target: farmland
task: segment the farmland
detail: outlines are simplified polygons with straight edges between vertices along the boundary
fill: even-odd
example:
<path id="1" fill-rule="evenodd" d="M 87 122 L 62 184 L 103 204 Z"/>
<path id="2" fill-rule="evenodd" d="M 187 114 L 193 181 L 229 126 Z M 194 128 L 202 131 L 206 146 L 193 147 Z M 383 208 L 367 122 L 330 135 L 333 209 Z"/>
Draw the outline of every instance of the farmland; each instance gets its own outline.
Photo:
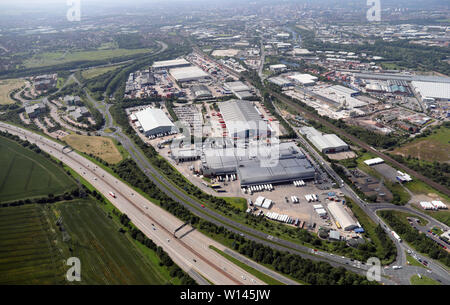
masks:
<path id="1" fill-rule="evenodd" d="M 394 150 L 394 153 L 399 154 L 406 157 L 409 155 L 418 159 L 432 162 L 435 161 L 446 162 L 450 162 L 450 128 L 443 126 L 438 129 L 433 131 L 432 134 L 426 137 L 415 140 L 401 147 Z"/>
<path id="2" fill-rule="evenodd" d="M 119 68 L 121 66 L 109 66 L 111 67 L 106 67 L 96 68 L 85 70 L 81 72 L 83 78 L 86 79 L 91 79 L 103 74 L 114 70 Z"/>
<path id="3" fill-rule="evenodd" d="M 0 236 L 0 284 L 62 284 L 64 279 L 65 269 L 63 262 L 63 258 L 58 250 L 58 241 L 56 232 L 51 230 L 51 226 L 46 216 L 48 213 L 42 206 L 34 205 L 28 205 L 24 206 L 0 208 L 0 229 L 2 233 Z"/>
<path id="4" fill-rule="evenodd" d="M 0 80 L 0 105 L 11 104 L 15 102 L 9 97 L 10 92 L 21 87 L 23 84 L 24 86 L 24 81 L 19 79 L 8 79 L 6 80 Z"/>
<path id="5" fill-rule="evenodd" d="M 143 252 L 127 235 L 118 232 L 119 225 L 109 218 L 96 202 L 89 200 L 78 200 L 67 202 L 60 202 L 53 205 L 29 205 L 0 208 L 0 228 L 2 232 L 0 239 L 0 284 L 69 284 L 64 277 L 69 267 L 64 262 L 69 257 L 79 257 L 81 264 L 81 284 L 164 284 L 170 282 L 177 284 L 176 280 L 171 279 L 167 270 L 159 265 L 159 258 L 150 251 Z M 61 216 L 63 231 L 55 223 Z"/>
<path id="6" fill-rule="evenodd" d="M 72 134 L 65 137 L 63 139 L 66 143 L 75 149 L 82 152 L 96 156 L 111 164 L 116 164 L 122 160 L 122 156 L 120 152 L 114 143 L 112 139 L 105 137 L 101 137 L 85 136 Z"/>
<path id="7" fill-rule="evenodd" d="M 51 193 L 54 194 L 59 194 L 69 190 L 75 187 L 74 181 L 64 173 L 64 171 L 48 159 L 41 155 L 21 146 L 18 144 L 6 138 L 0 137 L 0 172 L 0 202 L 10 201 L 41 196 L 46 196 Z"/>
<path id="8" fill-rule="evenodd" d="M 79 61 L 85 61 L 106 60 L 126 56 L 148 53 L 152 51 L 151 49 L 110 49 L 108 50 L 82 51 L 68 52 L 51 52 L 34 55 L 31 59 L 29 59 L 24 62 L 24 66 L 27 68 L 32 68 L 49 66 Z"/>

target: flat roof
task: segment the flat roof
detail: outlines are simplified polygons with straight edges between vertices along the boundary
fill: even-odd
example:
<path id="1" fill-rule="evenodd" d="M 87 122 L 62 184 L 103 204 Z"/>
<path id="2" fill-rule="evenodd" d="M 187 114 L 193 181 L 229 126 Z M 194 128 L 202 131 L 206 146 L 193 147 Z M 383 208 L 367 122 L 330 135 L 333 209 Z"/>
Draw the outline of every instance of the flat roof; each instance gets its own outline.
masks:
<path id="1" fill-rule="evenodd" d="M 370 160 L 365 160 L 364 163 L 370 166 L 370 165 L 381 164 L 379 163 L 384 163 L 384 160 L 378 157 L 377 158 L 369 159 Z"/>
<path id="2" fill-rule="evenodd" d="M 328 134 L 324 135 L 314 135 L 307 138 L 320 150 L 333 148 L 348 147 L 348 145 L 337 136 L 334 134 Z"/>
<path id="3" fill-rule="evenodd" d="M 169 70 L 169 73 L 178 81 L 186 81 L 195 79 L 199 79 L 209 77 L 209 74 L 204 71 L 200 68 L 196 66 L 189 66 L 191 67 L 174 68 Z"/>
<path id="4" fill-rule="evenodd" d="M 175 127 L 175 126 L 161 109 L 153 108 L 147 108 L 134 114 L 135 115 L 142 127 L 145 132 L 150 131 L 156 128 L 161 127 Z"/>
<path id="5" fill-rule="evenodd" d="M 450 83 L 431 82 L 415 81 L 410 82 L 415 89 L 415 90 L 419 92 L 420 93 L 422 97 L 428 97 L 442 99 L 446 99 L 450 100 Z"/>
<path id="6" fill-rule="evenodd" d="M 178 59 L 162 61 L 157 61 L 153 63 L 152 67 L 155 68 L 168 68 L 176 66 L 189 65 L 191 64 L 186 60 L 183 57 L 182 59 Z"/>

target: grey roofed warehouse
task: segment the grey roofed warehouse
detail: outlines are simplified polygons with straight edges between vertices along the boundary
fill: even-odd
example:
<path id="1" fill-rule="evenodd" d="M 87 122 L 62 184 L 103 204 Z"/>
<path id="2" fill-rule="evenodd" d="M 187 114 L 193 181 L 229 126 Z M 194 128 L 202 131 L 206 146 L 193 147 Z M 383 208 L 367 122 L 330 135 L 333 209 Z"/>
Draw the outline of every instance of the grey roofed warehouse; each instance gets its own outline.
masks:
<path id="1" fill-rule="evenodd" d="M 204 85 L 196 85 L 191 87 L 191 90 L 196 98 L 208 98 L 212 97 L 212 94 L 210 90 Z"/>
<path id="2" fill-rule="evenodd" d="M 267 135 L 267 123 L 263 121 L 260 115 L 256 109 L 253 102 L 242 100 L 231 100 L 219 104 L 220 111 L 226 124 L 229 136 L 236 138 L 253 138 L 259 136 L 257 135 L 263 136 Z"/>
<path id="3" fill-rule="evenodd" d="M 152 68 L 155 69 L 164 69 L 181 67 L 185 67 L 190 66 L 190 63 L 186 60 L 182 58 L 180 59 L 169 60 L 163 61 L 157 61 L 153 63 Z"/>
<path id="4" fill-rule="evenodd" d="M 237 173 L 242 185 L 253 185 L 267 183 L 282 183 L 300 179 L 313 179 L 315 176 L 315 169 L 293 142 L 280 143 L 278 147 L 265 148 L 261 144 L 257 156 L 251 152 L 255 150 L 241 149 L 237 149 L 230 147 L 222 149 L 212 148 L 205 149 L 202 158 L 202 171 L 205 176 L 213 176 Z M 270 158 L 266 157 L 269 153 L 273 153 Z"/>
<path id="5" fill-rule="evenodd" d="M 190 67 L 174 68 L 169 70 L 169 72 L 172 76 L 174 78 L 179 82 L 183 82 L 194 81 L 207 78 L 211 76 L 198 67 L 196 66 L 188 66 Z"/>
<path id="6" fill-rule="evenodd" d="M 175 126 L 161 109 L 151 108 L 147 108 L 135 113 L 135 118 L 136 117 L 140 124 L 144 134 L 147 136 L 155 135 L 159 133 L 169 133 L 177 130 Z"/>

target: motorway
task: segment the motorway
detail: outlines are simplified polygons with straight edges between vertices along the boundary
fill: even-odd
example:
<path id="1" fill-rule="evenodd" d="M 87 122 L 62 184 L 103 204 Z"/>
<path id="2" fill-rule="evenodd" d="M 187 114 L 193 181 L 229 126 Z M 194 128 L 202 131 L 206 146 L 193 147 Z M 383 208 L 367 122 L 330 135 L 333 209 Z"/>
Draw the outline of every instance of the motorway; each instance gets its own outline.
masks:
<path id="1" fill-rule="evenodd" d="M 100 132 L 101 134 L 114 137 L 121 142 L 124 147 L 140 168 L 156 186 L 176 201 L 180 203 L 196 215 L 204 219 L 237 233 L 242 234 L 247 238 L 279 250 L 286 251 L 296 254 L 308 259 L 326 261 L 332 265 L 338 267 L 343 267 L 359 274 L 364 275 L 365 271 L 368 267 L 366 265 L 353 262 L 351 259 L 319 251 L 311 253 L 311 249 L 301 245 L 273 237 L 244 225 L 233 221 L 222 215 L 206 207 L 202 210 L 201 203 L 189 196 L 159 173 L 136 146 L 122 131 L 118 126 L 113 125 L 113 121 L 109 112 L 109 107 L 99 107 L 99 103 L 92 99 L 88 97 L 103 114 L 107 122 L 107 127 L 114 127 L 116 130 L 112 133 L 108 133 Z M 401 283 L 406 284 L 410 283 L 397 280 L 398 272 L 393 274 L 393 281 L 382 277 L 383 282 L 387 284 Z M 331 168 L 324 167 L 331 175 L 331 177 L 335 177 Z M 399 257 L 398 262 L 405 261 L 404 257 Z M 399 250 L 399 254 L 404 256 L 404 252 Z M 349 192 L 353 193 L 351 188 Z M 361 203 L 357 200 L 356 202 Z"/>
<path id="2" fill-rule="evenodd" d="M 177 265 L 184 270 L 199 283 L 206 283 L 202 276 L 215 284 L 233 284 L 260 285 L 265 284 L 247 272 L 229 261 L 208 247 L 211 245 L 223 251 L 231 251 L 203 234 L 187 226 L 178 232 L 179 238 L 174 238 L 173 231 L 184 223 L 181 220 L 151 202 L 127 185 L 92 162 L 73 151 L 64 152 L 64 146 L 51 140 L 27 130 L 15 126 L 0 122 L 0 130 L 9 132 L 38 145 L 43 150 L 70 167 L 92 185 L 102 194 L 110 200 L 117 209 L 126 214 L 135 225 L 147 236 L 166 251 Z M 114 192 L 117 198 L 112 198 L 110 192 Z"/>

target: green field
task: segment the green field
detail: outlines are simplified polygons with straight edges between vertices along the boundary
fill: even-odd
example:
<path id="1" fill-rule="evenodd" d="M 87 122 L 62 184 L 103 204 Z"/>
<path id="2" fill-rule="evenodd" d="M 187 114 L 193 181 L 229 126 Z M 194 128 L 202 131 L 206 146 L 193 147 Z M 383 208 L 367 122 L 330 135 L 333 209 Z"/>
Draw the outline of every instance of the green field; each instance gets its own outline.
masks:
<path id="1" fill-rule="evenodd" d="M 23 80 L 19 79 L 9 79 L 5 80 L 0 80 L 0 105 L 11 104 L 13 104 L 15 101 L 10 98 L 9 95 L 12 91 L 19 88 L 23 86 L 25 82 Z"/>
<path id="2" fill-rule="evenodd" d="M 106 216 L 105 212 L 96 204 L 90 201 L 82 201 L 74 203 L 66 203 L 58 204 L 56 209 L 63 218 L 63 223 L 71 237 L 71 245 L 73 249 L 72 255 L 80 258 L 82 265 L 81 271 L 83 284 L 164 284 L 170 281 L 170 277 L 162 275 L 160 271 L 159 261 L 156 256 L 150 257 L 154 260 L 156 257 L 157 262 L 149 260 L 149 255 L 144 256 L 142 252 L 136 247 L 134 242 L 124 234 L 118 232 L 119 226 Z"/>
<path id="3" fill-rule="evenodd" d="M 126 235 L 118 232 L 119 226 L 106 216 L 105 212 L 93 201 L 87 200 L 79 201 L 63 202 L 52 205 L 29 205 L 0 208 L 0 228 L 2 232 L 0 236 L 0 284 L 70 284 L 64 276 L 70 267 L 65 264 L 65 260 L 70 257 L 79 257 L 81 264 L 81 282 L 72 282 L 78 284 L 164 284 L 169 283 L 178 284 L 178 279 L 172 280 L 167 269 L 159 265 L 159 259 L 154 252 L 149 249 L 140 249 L 136 242 Z M 61 216 L 65 233 L 62 233 L 55 221 Z M 64 236 L 70 236 L 70 239 L 63 240 Z"/>
<path id="4" fill-rule="evenodd" d="M 409 155 L 418 159 L 433 162 L 433 161 L 446 162 L 450 162 L 450 128 L 442 126 L 442 127 L 433 131 L 432 134 L 424 138 L 420 138 L 409 143 L 401 147 L 394 150 L 394 153 L 399 154 L 405 157 Z"/>
<path id="5" fill-rule="evenodd" d="M 94 78 L 105 73 L 112 71 L 119 68 L 121 66 L 112 66 L 108 67 L 104 67 L 91 69 L 87 70 L 83 70 L 81 73 L 83 78 L 87 80 L 90 79 Z"/>
<path id="6" fill-rule="evenodd" d="M 35 55 L 30 59 L 24 61 L 25 68 L 32 68 L 56 65 L 61 64 L 78 61 L 86 61 L 105 60 L 120 57 L 148 53 L 152 51 L 152 49 L 110 49 L 106 50 L 85 51 L 67 52 L 49 52 Z"/>
<path id="7" fill-rule="evenodd" d="M 59 194 L 72 189 L 76 186 L 74 182 L 63 170 L 48 159 L 41 155 L 21 146 L 15 142 L 0 136 L 0 170 L 0 202 L 18 200 L 32 197 L 45 196 L 49 194 Z"/>
<path id="8" fill-rule="evenodd" d="M 219 197 L 223 199 L 231 205 L 236 208 L 240 209 L 241 211 L 245 211 L 247 208 L 247 202 L 245 198 L 239 197 Z"/>
<path id="9" fill-rule="evenodd" d="M 0 208 L 0 229 L 2 233 L 0 236 L 0 284 L 62 284 L 64 280 L 65 268 L 63 262 L 64 258 L 58 250 L 57 236 L 56 231 L 52 231 L 48 218 L 49 212 L 41 206 L 37 205 L 27 205 L 25 206 Z"/>
<path id="10" fill-rule="evenodd" d="M 415 275 L 410 278 L 411 285 L 440 285 L 440 283 L 432 279 L 425 276 L 421 275 L 422 278 L 421 279 L 417 276 L 419 275 Z"/>

